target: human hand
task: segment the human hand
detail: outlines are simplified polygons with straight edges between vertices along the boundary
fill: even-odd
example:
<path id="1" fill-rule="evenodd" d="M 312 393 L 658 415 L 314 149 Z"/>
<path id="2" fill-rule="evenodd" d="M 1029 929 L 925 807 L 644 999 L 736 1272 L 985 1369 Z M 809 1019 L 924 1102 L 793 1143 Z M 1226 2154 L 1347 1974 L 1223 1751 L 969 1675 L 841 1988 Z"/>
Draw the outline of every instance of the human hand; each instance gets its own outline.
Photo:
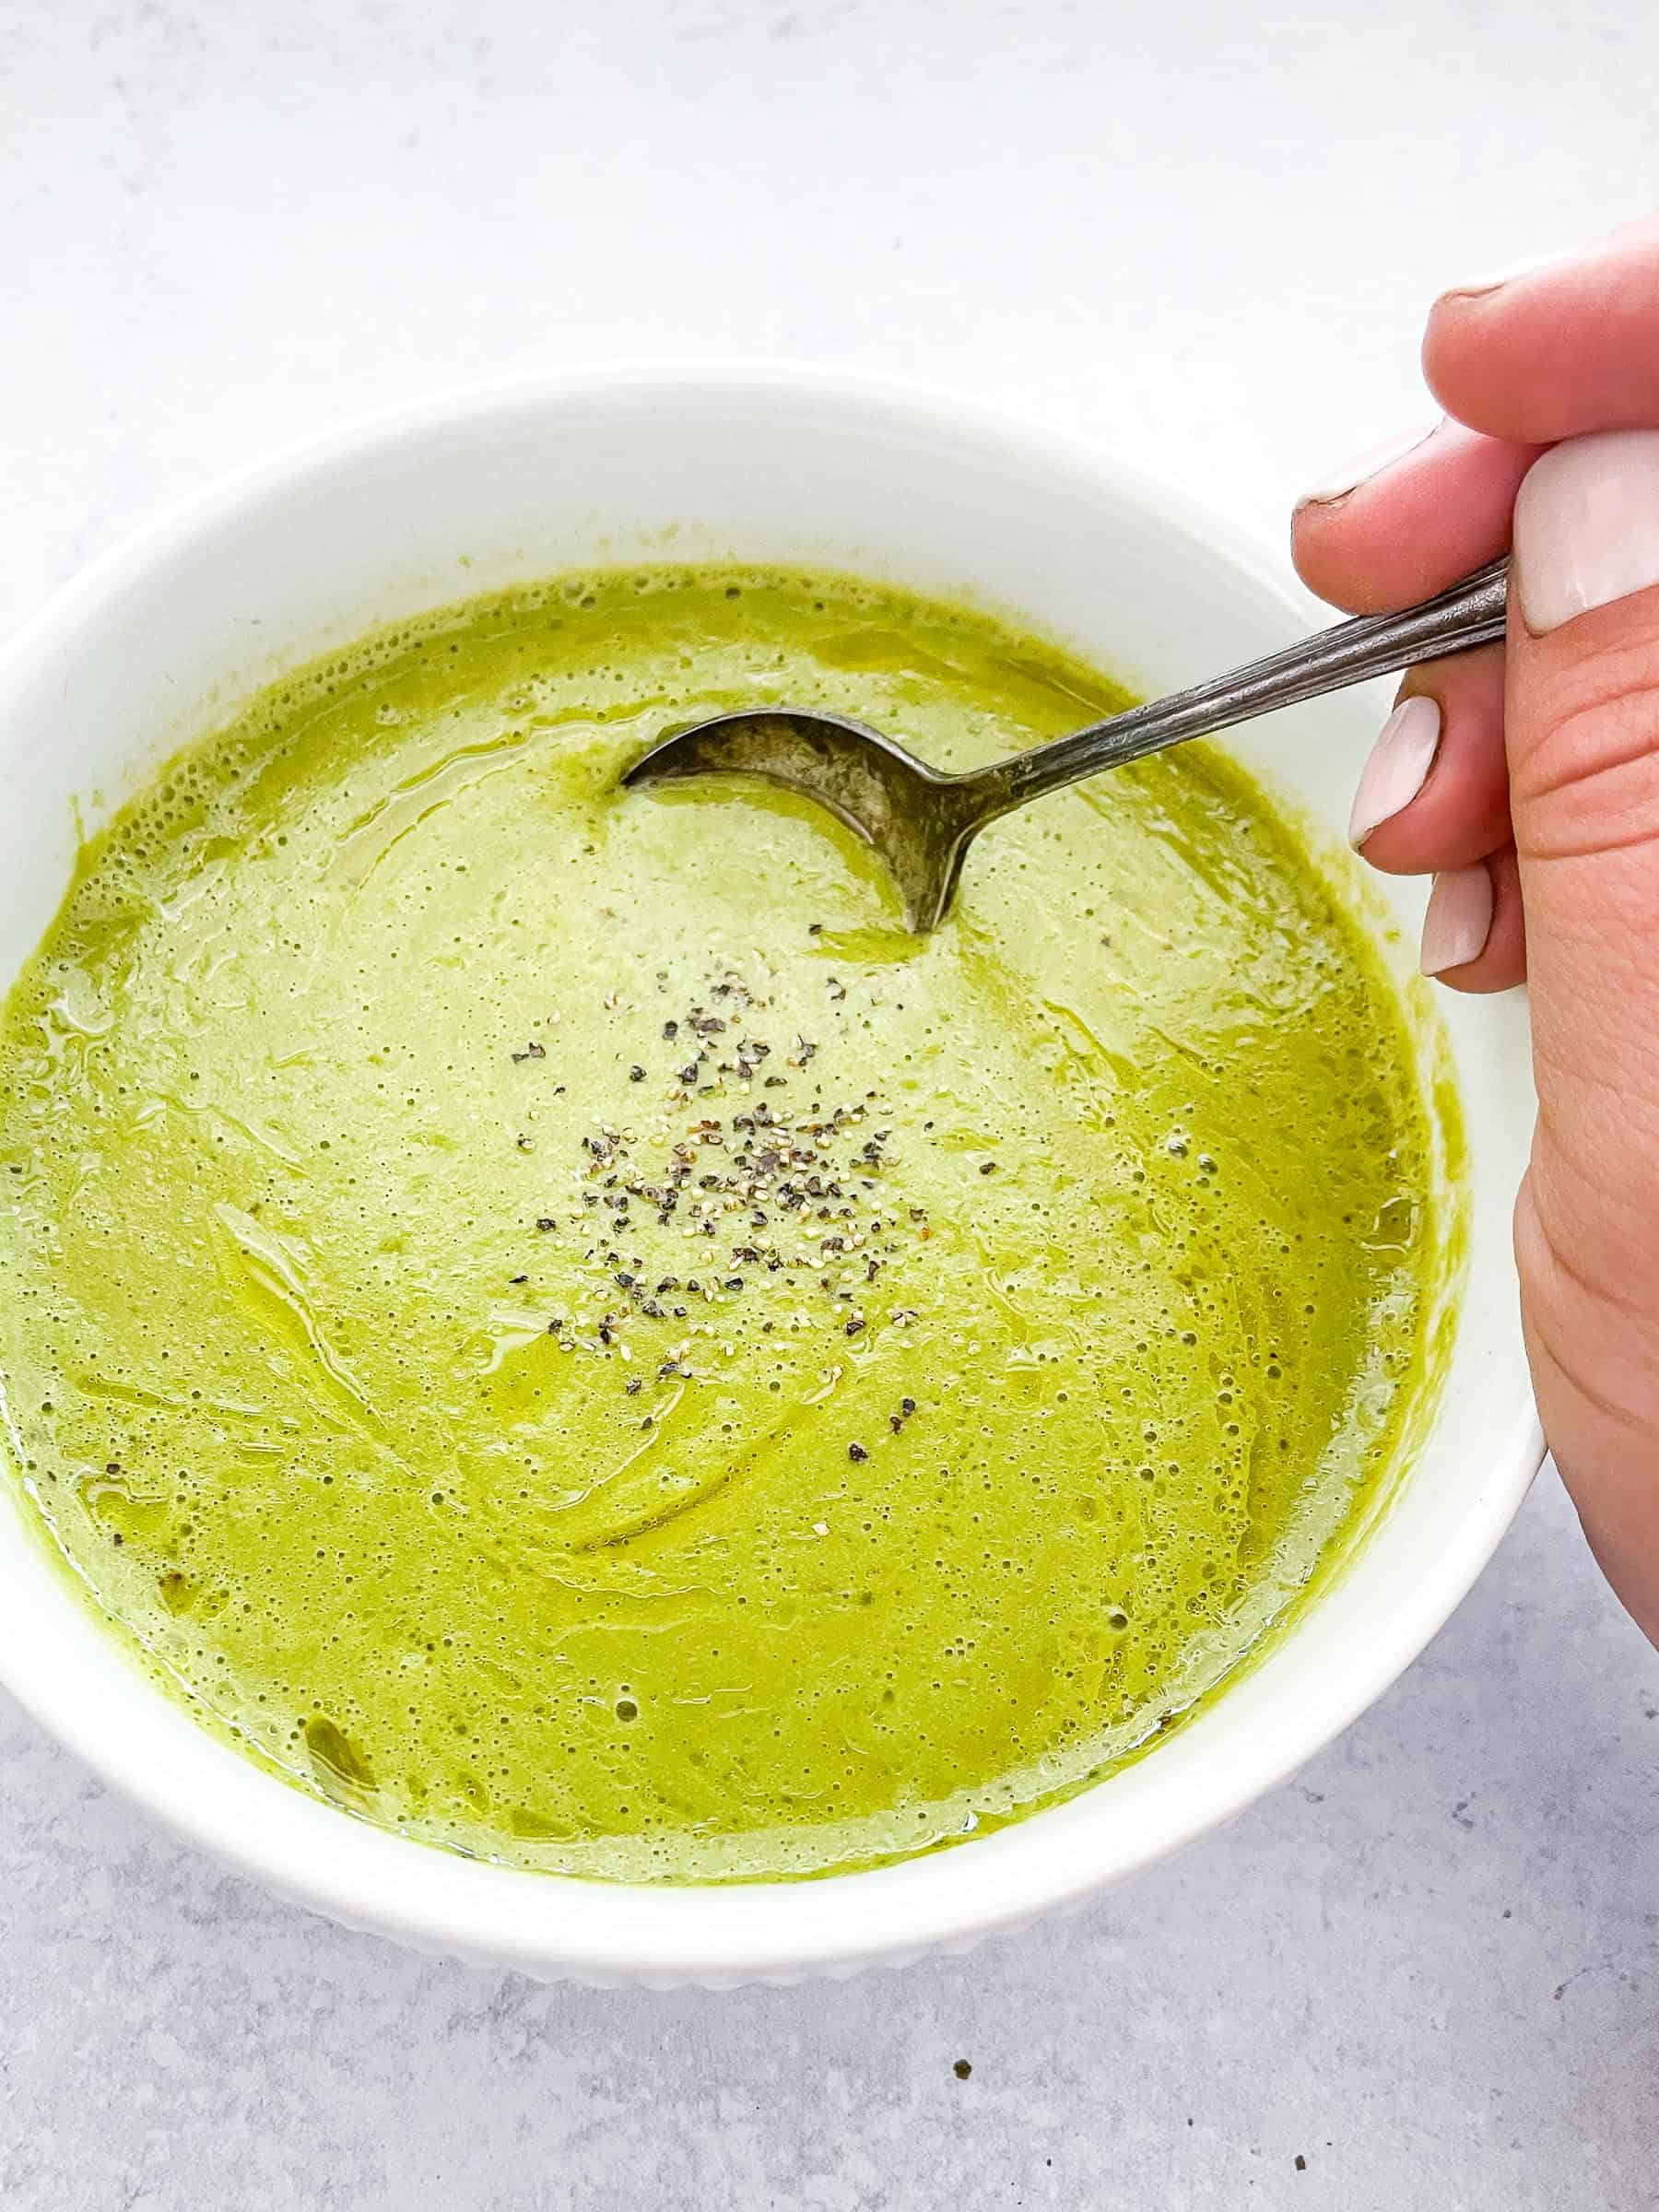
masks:
<path id="1" fill-rule="evenodd" d="M 1423 355 L 1427 380 L 1448 418 L 1404 452 L 1300 502 L 1292 527 L 1297 569 L 1321 596 L 1358 612 L 1404 606 L 1441 589 L 1513 544 L 1508 643 L 1418 667 L 1408 676 L 1360 779 L 1350 835 L 1370 863 L 1389 873 L 1435 874 L 1423 935 L 1422 968 L 1454 989 L 1487 992 L 1529 981 L 1538 1118 L 1514 1222 L 1524 1332 L 1544 1430 L 1603 1570 L 1637 1622 L 1659 1643 L 1659 222 L 1626 232 L 1579 257 L 1442 295 L 1430 312 Z"/>

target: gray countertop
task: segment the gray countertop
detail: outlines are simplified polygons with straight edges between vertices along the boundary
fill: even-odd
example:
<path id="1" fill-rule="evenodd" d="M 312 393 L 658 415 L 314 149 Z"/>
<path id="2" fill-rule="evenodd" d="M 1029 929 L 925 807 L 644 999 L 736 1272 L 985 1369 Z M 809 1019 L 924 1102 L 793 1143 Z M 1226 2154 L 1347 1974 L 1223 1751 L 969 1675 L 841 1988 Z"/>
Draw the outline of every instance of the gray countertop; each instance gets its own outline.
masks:
<path id="1" fill-rule="evenodd" d="M 1393 0 L 1360 10 L 1191 1 L 1122 18 L 1088 0 L 608 0 L 605 6 L 248 0 L 235 8 L 0 0 L 0 629 L 144 513 L 251 454 L 342 414 L 471 375 L 599 355 L 747 349 L 841 359 L 963 383 L 1112 439 L 1269 533 L 1300 480 L 1417 418 L 1416 321 L 1435 287 L 1634 215 L 1653 186 L 1659 24 L 1636 6 Z M 1659 2199 L 1659 1661 L 1606 1596 L 1548 1470 L 1487 1577 L 1418 1667 L 1331 1750 L 1226 1830 L 1085 1912 L 946 1962 L 797 1992 L 594 1994 L 428 1960 L 281 1905 L 156 1831 L 0 1700 L 0 2203 L 7 2212 L 406 2212 L 734 2206 L 810 2212 L 1009 2207 L 1332 2207 L 1343 2212 L 1639 2212 Z"/>

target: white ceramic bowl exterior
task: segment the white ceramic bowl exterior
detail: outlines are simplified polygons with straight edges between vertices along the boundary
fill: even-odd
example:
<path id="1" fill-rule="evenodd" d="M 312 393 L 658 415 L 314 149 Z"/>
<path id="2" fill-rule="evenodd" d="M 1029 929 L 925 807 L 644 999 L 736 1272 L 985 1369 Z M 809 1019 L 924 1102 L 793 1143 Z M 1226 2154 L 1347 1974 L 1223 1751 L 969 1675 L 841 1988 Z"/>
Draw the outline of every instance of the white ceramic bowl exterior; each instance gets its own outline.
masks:
<path id="1" fill-rule="evenodd" d="M 510 582 L 585 564 L 722 557 L 835 566 L 978 600 L 1060 639 L 1147 692 L 1174 688 L 1279 644 L 1306 625 L 1270 561 L 1182 499 L 1100 453 L 959 399 L 836 373 L 752 364 L 606 370 L 476 390 L 352 427 L 242 474 L 127 542 L 66 590 L 0 653 L 0 989 L 50 923 L 74 864 L 76 816 L 96 824 L 171 752 L 278 673 L 381 622 Z M 650 1890 L 577 1882 L 472 1863 L 373 1829 L 274 1779 L 213 1739 L 157 1689 L 75 1598 L 25 1523 L 13 1484 L 0 1484 L 0 1676 L 36 1715 L 107 1780 L 222 1858 L 336 1918 L 436 1950 L 595 1981 L 783 1981 L 959 1947 L 1122 1877 L 1230 1816 L 1320 1747 L 1392 1683 L 1460 1601 L 1514 1514 L 1541 1455 L 1514 1305 L 1508 1218 L 1533 1120 L 1525 1014 L 1518 1000 L 1445 997 L 1475 1157 L 1471 1268 L 1453 1368 L 1434 1433 L 1371 1539 L 1270 1655 L 1150 1757 L 1065 1804 L 935 1857 L 808 1883 Z M 1335 830 L 1343 823 L 1376 705 L 1347 699 L 1301 710 L 1241 734 L 1235 750 Z M 1415 945 L 1420 893 L 1394 886 L 1407 946 Z"/>

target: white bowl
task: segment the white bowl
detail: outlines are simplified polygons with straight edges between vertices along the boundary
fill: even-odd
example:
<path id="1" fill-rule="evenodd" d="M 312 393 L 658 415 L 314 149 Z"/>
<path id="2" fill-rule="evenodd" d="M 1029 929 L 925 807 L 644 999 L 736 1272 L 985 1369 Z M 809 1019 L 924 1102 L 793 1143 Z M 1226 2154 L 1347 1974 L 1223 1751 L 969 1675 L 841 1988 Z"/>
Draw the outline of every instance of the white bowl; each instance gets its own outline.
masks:
<path id="1" fill-rule="evenodd" d="M 344 429 L 242 473 L 134 537 L 69 586 L 0 653 L 0 984 L 10 980 L 49 922 L 71 875 L 77 818 L 96 822 L 171 752 L 275 675 L 378 622 L 511 582 L 587 563 L 702 557 L 827 563 L 979 599 L 1071 644 L 1148 692 L 1178 686 L 1284 642 L 1306 624 L 1276 564 L 1202 510 L 1118 459 L 957 397 L 830 371 L 740 364 L 611 368 L 467 391 Z M 1519 1335 L 1508 1222 L 1533 1118 L 1524 1007 L 1515 999 L 1445 994 L 1474 1157 L 1472 1262 L 1451 1372 L 1432 1434 L 1374 1533 L 1272 1653 L 1155 1753 L 1069 1802 L 949 1852 L 880 1870 L 800 1883 L 652 1889 L 582 1882 L 473 1863 L 374 1829 L 273 1778 L 214 1739 L 161 1694 L 73 1594 L 22 1514 L 14 1484 L 0 1485 L 0 1676 L 40 1720 L 108 1780 L 187 1837 L 310 1906 L 430 1949 L 598 1982 L 785 1981 L 958 1947 L 1122 1878 L 1231 1815 L 1318 1749 L 1392 1684 L 1460 1601 L 1511 1522 L 1542 1455 Z M 1236 749 L 1333 830 L 1343 822 L 1376 705 L 1347 699 L 1282 715 L 1242 735 Z M 1404 886 L 1394 962 L 1407 967 L 1421 895 Z"/>

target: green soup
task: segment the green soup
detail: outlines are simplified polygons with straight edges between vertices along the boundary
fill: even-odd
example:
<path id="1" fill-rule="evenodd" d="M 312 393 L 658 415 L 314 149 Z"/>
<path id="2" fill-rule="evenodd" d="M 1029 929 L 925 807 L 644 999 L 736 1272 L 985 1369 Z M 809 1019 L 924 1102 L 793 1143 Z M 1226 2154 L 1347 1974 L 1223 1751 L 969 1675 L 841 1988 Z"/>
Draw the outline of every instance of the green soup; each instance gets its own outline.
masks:
<path id="1" fill-rule="evenodd" d="M 823 1873 L 947 1843 L 1075 1791 L 1152 1739 L 1233 1673 L 1358 1529 L 1428 1401 L 1459 1240 L 1454 1120 L 1372 948 L 1295 836 L 1241 771 L 1192 747 L 1006 819 L 973 851 L 955 914 L 930 940 L 911 939 L 874 863 L 820 814 L 755 790 L 620 794 L 618 771 L 675 721 L 771 700 L 849 710 L 953 768 L 1051 735 L 1122 700 L 1101 677 L 982 617 L 834 577 L 666 570 L 558 581 L 382 634 L 265 692 L 225 732 L 182 756 L 94 841 L 0 1029 L 0 1379 L 20 1477 L 66 1562 L 196 1714 L 300 1783 L 417 1838 L 519 1865 L 638 1881 Z"/>

